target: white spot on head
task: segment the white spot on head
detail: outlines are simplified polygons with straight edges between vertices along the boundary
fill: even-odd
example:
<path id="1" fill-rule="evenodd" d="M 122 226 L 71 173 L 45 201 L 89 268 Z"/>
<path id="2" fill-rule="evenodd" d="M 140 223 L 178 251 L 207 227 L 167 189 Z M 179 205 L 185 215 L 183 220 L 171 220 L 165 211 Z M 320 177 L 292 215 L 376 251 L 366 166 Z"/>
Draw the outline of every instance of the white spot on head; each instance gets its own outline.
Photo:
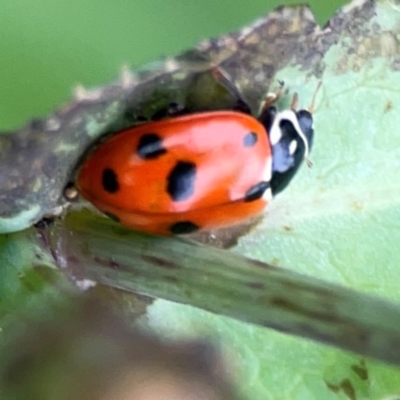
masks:
<path id="1" fill-rule="evenodd" d="M 289 152 L 292 156 L 294 154 L 297 148 L 297 142 L 298 141 L 294 140 L 290 143 L 289 148 Z"/>

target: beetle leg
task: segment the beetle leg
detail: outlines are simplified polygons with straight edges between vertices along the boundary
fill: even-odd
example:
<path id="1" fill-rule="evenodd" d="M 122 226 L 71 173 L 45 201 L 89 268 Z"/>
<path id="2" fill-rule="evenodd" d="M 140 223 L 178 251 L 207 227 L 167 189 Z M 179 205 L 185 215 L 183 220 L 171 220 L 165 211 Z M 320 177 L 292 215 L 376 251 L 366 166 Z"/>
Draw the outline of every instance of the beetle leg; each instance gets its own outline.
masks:
<path id="1" fill-rule="evenodd" d="M 261 114 L 279 100 L 283 93 L 284 85 L 284 81 L 278 80 L 279 86 L 276 92 L 274 92 L 268 93 L 263 102 L 261 108 Z"/>

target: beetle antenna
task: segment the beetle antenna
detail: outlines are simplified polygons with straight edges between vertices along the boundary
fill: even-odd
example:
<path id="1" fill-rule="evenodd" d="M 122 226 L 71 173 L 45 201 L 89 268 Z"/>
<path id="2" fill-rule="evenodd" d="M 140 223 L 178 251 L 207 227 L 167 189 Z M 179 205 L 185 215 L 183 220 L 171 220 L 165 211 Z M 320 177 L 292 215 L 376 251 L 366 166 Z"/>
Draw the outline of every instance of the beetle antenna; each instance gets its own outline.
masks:
<path id="1" fill-rule="evenodd" d="M 291 110 L 295 112 L 298 106 L 298 94 L 296 91 L 293 96 L 292 101 L 290 106 Z"/>
<path id="2" fill-rule="evenodd" d="M 315 91 L 314 92 L 311 103 L 308 107 L 307 110 L 312 114 L 314 113 L 315 109 L 315 102 L 317 94 L 320 89 L 322 85 L 322 81 L 319 81 L 318 85 L 317 86 Z"/>

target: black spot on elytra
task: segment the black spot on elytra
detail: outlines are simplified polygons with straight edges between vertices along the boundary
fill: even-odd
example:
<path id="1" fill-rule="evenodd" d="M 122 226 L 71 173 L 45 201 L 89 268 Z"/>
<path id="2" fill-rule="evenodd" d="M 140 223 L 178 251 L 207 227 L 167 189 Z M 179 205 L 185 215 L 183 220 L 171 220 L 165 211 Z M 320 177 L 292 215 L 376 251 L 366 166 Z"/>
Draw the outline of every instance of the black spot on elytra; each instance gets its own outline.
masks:
<path id="1" fill-rule="evenodd" d="M 108 212 L 104 212 L 104 214 L 114 221 L 119 223 L 120 221 L 119 217 L 112 213 Z"/>
<path id="2" fill-rule="evenodd" d="M 171 171 L 167 178 L 167 192 L 171 197 L 173 201 L 182 201 L 186 200 L 192 196 L 194 192 L 195 187 L 196 173 L 196 167 L 195 163 L 179 161 Z"/>
<path id="3" fill-rule="evenodd" d="M 105 191 L 112 194 L 118 192 L 119 188 L 119 184 L 118 181 L 117 176 L 113 169 L 109 168 L 107 168 L 103 170 L 102 179 L 102 185 Z"/>
<path id="4" fill-rule="evenodd" d="M 158 157 L 166 153 L 168 151 L 163 147 L 162 138 L 155 133 L 147 133 L 140 138 L 138 146 L 136 150 L 140 158 L 147 159 L 153 159 Z"/>
<path id="5" fill-rule="evenodd" d="M 194 223 L 190 221 L 183 221 L 175 223 L 174 224 L 170 226 L 170 232 L 174 234 L 186 234 L 193 233 L 199 230 L 199 226 Z"/>
<path id="6" fill-rule="evenodd" d="M 244 201 L 249 202 L 256 200 L 262 197 L 265 191 L 270 187 L 270 183 L 266 181 L 262 181 L 253 186 L 248 190 L 247 191 L 245 195 Z"/>
<path id="7" fill-rule="evenodd" d="M 246 134 L 243 139 L 243 143 L 245 147 L 252 147 L 257 143 L 258 139 L 258 137 L 256 133 L 254 132 L 250 132 Z"/>

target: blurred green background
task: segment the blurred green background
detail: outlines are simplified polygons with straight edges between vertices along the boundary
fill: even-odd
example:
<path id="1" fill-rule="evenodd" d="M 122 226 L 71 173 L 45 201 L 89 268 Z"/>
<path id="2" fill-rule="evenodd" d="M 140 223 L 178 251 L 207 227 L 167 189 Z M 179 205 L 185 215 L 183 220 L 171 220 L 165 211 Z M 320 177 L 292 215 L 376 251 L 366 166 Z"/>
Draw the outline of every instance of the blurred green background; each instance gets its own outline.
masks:
<path id="1" fill-rule="evenodd" d="M 258 0 L 103 0 L 92 1 L 71 0 L 0 0 L 0 130 L 12 129 L 23 125 L 29 118 L 43 116 L 69 99 L 73 86 L 79 83 L 85 86 L 93 86 L 103 84 L 116 78 L 122 64 L 136 67 L 156 59 L 162 55 L 173 55 L 196 44 L 200 40 L 235 30 L 265 14 L 280 4 L 295 4 L 300 1 Z M 309 0 L 319 24 L 324 24 L 338 7 L 347 2 L 343 0 L 333 0 L 326 2 L 319 0 Z"/>

